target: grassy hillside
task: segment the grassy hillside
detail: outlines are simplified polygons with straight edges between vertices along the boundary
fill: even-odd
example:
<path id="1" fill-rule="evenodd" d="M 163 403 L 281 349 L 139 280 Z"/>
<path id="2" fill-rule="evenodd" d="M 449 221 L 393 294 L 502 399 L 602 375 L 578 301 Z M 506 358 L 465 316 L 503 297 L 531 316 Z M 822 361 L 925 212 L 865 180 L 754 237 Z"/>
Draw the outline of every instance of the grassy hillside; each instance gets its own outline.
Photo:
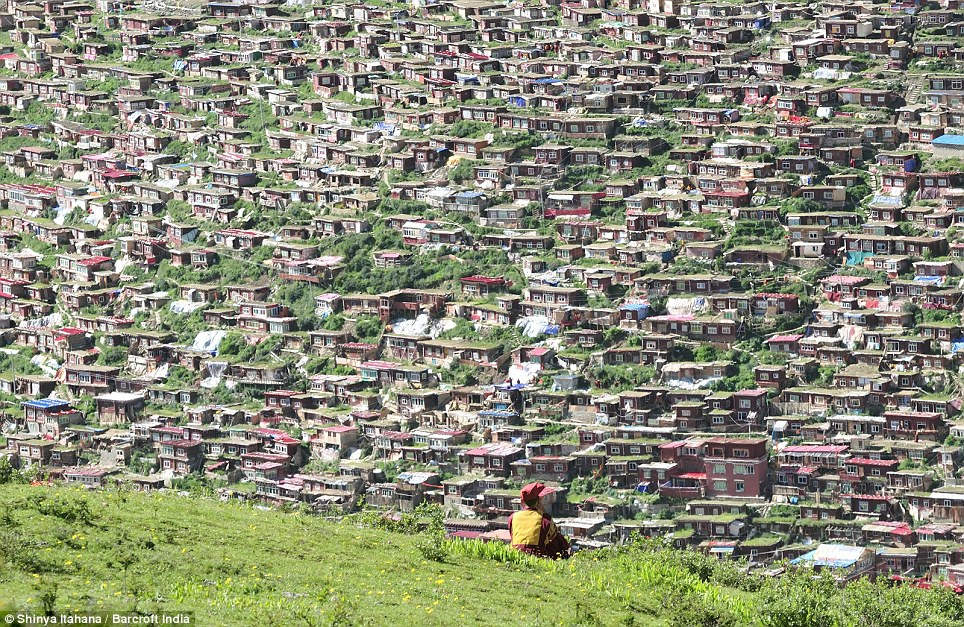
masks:
<path id="1" fill-rule="evenodd" d="M 268 511 L 188 497 L 80 491 L 9 485 L 0 487 L 0 604 L 26 610 L 194 611 L 200 625 L 359 625 L 539 624 L 564 625 L 914 625 L 952 625 L 964 622 L 964 604 L 954 595 L 865 585 L 851 586 L 841 593 L 828 581 L 803 577 L 766 581 L 744 575 L 738 568 L 693 553 L 671 551 L 642 545 L 626 550 L 581 555 L 565 563 L 531 559 L 500 546 L 444 542 L 423 533 L 411 535 L 360 526 L 359 521 L 334 523 L 306 515 Z"/>

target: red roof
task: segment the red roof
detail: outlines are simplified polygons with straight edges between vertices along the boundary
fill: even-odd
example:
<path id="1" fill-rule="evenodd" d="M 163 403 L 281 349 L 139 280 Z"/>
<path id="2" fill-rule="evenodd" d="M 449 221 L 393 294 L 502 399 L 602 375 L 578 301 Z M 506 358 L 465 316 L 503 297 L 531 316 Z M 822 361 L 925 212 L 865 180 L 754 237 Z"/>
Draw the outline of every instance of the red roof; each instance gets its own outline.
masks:
<path id="1" fill-rule="evenodd" d="M 461 278 L 461 282 L 466 283 L 479 283 L 491 285 L 497 284 L 500 285 L 505 283 L 505 279 L 501 277 L 489 277 L 481 275 L 474 275 L 472 276 Z"/>
<path id="2" fill-rule="evenodd" d="M 98 265 L 104 262 L 112 260 L 111 257 L 103 256 L 94 256 L 77 262 L 84 266 L 91 266 Z"/>
<path id="3" fill-rule="evenodd" d="M 797 445 L 793 446 L 787 446 L 780 452 L 791 453 L 840 453 L 844 452 L 849 448 L 845 445 Z"/>
<path id="4" fill-rule="evenodd" d="M 154 431 L 162 433 L 182 434 L 184 430 L 180 427 L 168 426 L 160 426 L 150 429 Z"/>
<path id="5" fill-rule="evenodd" d="M 766 344 L 771 342 L 776 343 L 792 342 L 796 342 L 803 338 L 804 336 L 800 334 L 790 334 L 788 335 L 777 335 L 770 338 L 765 341 Z"/>
<path id="6" fill-rule="evenodd" d="M 112 170 L 106 170 L 101 173 L 101 177 L 110 179 L 117 178 L 121 178 L 129 176 L 135 176 L 138 174 L 136 172 L 124 170 L 110 169 Z"/>
<path id="7" fill-rule="evenodd" d="M 866 458 L 852 458 L 846 461 L 849 464 L 853 464 L 871 466 L 890 466 L 898 464 L 897 460 L 881 460 Z"/>
<path id="8" fill-rule="evenodd" d="M 677 321 L 675 322 L 691 321 L 695 319 L 694 315 L 686 314 L 688 315 L 667 315 L 651 316 L 648 320 L 657 321 Z"/>
<path id="9" fill-rule="evenodd" d="M 396 363 L 385 361 L 375 360 L 365 362 L 360 366 L 363 368 L 368 368 L 380 370 L 388 370 L 396 367 L 400 365 Z"/>
<path id="10" fill-rule="evenodd" d="M 326 427 L 321 430 L 336 433 L 343 433 L 357 430 L 355 427 L 339 425 L 337 426 Z"/>
<path id="11" fill-rule="evenodd" d="M 867 280 L 866 277 L 852 276 L 834 275 L 820 281 L 820 282 L 831 284 L 853 285 L 860 282 Z"/>
<path id="12" fill-rule="evenodd" d="M 472 456 L 483 456 L 488 455 L 505 456 L 517 453 L 523 450 L 510 444 L 492 443 L 467 451 L 465 455 Z"/>

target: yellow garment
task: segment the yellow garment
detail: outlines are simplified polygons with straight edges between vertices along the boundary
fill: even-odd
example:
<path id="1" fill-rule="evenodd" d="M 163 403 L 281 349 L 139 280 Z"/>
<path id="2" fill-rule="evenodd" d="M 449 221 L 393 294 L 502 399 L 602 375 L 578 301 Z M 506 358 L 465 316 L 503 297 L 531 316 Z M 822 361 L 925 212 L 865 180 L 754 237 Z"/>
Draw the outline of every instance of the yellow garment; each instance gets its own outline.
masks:
<path id="1" fill-rule="evenodd" d="M 535 510 L 525 509 L 515 513 L 512 518 L 512 534 L 511 543 L 518 546 L 525 545 L 537 547 L 547 545 L 552 539 L 556 532 L 554 523 L 549 523 L 544 543 L 540 543 L 543 526 L 543 517 L 541 513 Z"/>

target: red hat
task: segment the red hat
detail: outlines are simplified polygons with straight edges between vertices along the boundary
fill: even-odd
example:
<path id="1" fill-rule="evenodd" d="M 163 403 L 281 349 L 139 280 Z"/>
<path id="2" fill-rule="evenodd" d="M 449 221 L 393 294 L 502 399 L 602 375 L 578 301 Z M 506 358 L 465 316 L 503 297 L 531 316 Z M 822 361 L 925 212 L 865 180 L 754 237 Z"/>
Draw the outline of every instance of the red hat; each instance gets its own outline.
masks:
<path id="1" fill-rule="evenodd" d="M 530 503 L 538 500 L 541 496 L 550 490 L 543 484 L 539 482 L 534 482 L 525 486 L 521 489 L 520 494 L 522 501 L 526 503 Z"/>

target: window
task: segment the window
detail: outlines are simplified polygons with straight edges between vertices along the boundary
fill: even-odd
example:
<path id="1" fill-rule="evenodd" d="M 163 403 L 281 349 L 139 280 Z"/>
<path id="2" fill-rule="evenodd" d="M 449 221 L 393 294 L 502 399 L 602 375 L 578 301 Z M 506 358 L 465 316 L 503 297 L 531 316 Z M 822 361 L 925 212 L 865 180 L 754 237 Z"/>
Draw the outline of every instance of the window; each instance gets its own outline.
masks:
<path id="1" fill-rule="evenodd" d="M 744 481 L 735 481 L 735 491 L 738 493 L 743 493 L 745 490 L 745 485 Z"/>
<path id="2" fill-rule="evenodd" d="M 717 480 L 713 482 L 713 487 L 714 491 L 719 492 L 725 492 L 727 488 L 727 482 L 724 480 Z"/>

